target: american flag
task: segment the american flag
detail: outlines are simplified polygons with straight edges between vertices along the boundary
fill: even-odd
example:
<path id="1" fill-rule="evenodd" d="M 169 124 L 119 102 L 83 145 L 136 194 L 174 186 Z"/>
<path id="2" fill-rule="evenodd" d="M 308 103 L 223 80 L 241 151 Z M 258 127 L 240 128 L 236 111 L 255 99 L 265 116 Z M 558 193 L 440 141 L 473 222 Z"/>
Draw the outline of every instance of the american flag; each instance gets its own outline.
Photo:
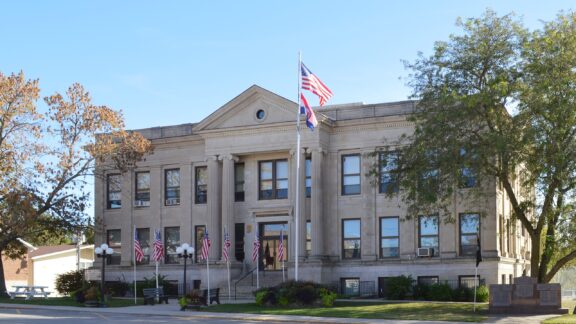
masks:
<path id="1" fill-rule="evenodd" d="M 142 261 L 144 258 L 144 253 L 141 246 L 140 242 L 138 238 L 137 230 L 135 228 L 134 233 L 134 246 L 135 260 L 138 262 L 142 262 Z"/>
<path id="2" fill-rule="evenodd" d="M 225 231 L 224 236 L 224 243 L 222 252 L 225 261 L 228 262 L 229 258 L 228 252 L 231 245 L 231 242 L 229 237 L 229 233 Z"/>
<path id="3" fill-rule="evenodd" d="M 161 260 L 163 258 L 164 254 L 164 246 L 161 238 L 161 234 L 160 229 L 156 229 L 155 232 L 155 240 L 153 246 L 154 247 L 152 256 L 153 260 L 157 262 Z"/>
<path id="4" fill-rule="evenodd" d="M 314 129 L 318 124 L 314 111 L 312 110 L 303 94 L 301 94 L 300 111 L 301 114 L 306 114 L 306 124 L 310 129 Z"/>
<path id="5" fill-rule="evenodd" d="M 281 229 L 280 236 L 280 240 L 278 248 L 278 252 L 277 259 L 279 261 L 283 261 L 284 257 L 284 242 L 283 244 L 284 238 L 283 232 Z"/>
<path id="6" fill-rule="evenodd" d="M 318 78 L 301 62 L 302 89 L 308 90 L 317 95 L 320 99 L 320 106 L 322 106 L 331 98 L 333 94 L 329 88 Z"/>
<path id="7" fill-rule="evenodd" d="M 256 231 L 255 239 L 253 245 L 253 249 L 252 260 L 254 263 L 258 259 L 260 247 L 260 243 L 258 235 L 258 232 Z"/>
<path id="8" fill-rule="evenodd" d="M 204 235 L 203 241 L 201 254 L 201 258 L 204 260 L 208 260 L 210 244 L 211 244 L 207 228 L 206 229 Z"/>

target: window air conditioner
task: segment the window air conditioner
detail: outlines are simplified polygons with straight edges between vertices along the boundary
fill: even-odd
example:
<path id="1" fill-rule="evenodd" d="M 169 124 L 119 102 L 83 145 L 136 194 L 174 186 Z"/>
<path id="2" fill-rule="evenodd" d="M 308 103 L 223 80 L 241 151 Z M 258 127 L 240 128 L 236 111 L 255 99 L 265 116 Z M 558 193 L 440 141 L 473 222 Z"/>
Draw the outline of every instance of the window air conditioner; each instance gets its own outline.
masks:
<path id="1" fill-rule="evenodd" d="M 134 205 L 134 206 L 138 207 L 149 206 L 149 201 L 137 200 L 135 200 Z"/>
<path id="2" fill-rule="evenodd" d="M 432 248 L 418 248 L 417 251 L 417 256 L 420 257 L 432 257 L 434 253 L 434 249 Z"/>
<path id="3" fill-rule="evenodd" d="M 167 206 L 178 205 L 180 204 L 180 199 L 178 198 L 169 198 L 168 200 L 167 198 L 165 203 Z"/>

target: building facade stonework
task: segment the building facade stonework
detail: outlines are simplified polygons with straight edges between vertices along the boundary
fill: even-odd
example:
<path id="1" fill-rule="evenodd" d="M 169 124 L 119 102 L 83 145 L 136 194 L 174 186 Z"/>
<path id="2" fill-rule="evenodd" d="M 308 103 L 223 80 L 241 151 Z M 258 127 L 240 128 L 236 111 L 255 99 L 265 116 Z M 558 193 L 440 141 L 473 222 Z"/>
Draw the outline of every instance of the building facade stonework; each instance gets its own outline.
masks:
<path id="1" fill-rule="evenodd" d="M 434 214 L 408 219 L 401 198 L 388 198 L 382 192 L 386 177 L 377 186 L 366 173 L 380 157 L 370 153 L 412 131 L 412 124 L 406 120 L 413 110 L 415 102 L 411 101 L 377 104 L 355 104 L 328 106 L 316 109 L 320 125 L 311 132 L 302 123 L 300 152 L 296 152 L 295 103 L 257 86 L 252 86 L 198 123 L 137 130 L 153 142 L 154 151 L 131 172 L 123 173 L 109 171 L 95 182 L 95 213 L 99 229 L 96 244 L 107 242 L 116 252 L 106 269 L 106 281 L 131 280 L 133 253 L 133 228 L 136 228 L 146 256 L 144 262 L 137 265 L 137 280 L 154 275 L 156 265 L 150 260 L 155 229 L 161 229 L 166 255 L 160 263 L 159 273 L 174 281 L 182 281 L 182 262 L 175 253 L 175 248 L 184 242 L 194 246 L 197 252 L 189 269 L 188 280 L 201 280 L 204 287 L 207 279 L 205 262 L 199 258 L 204 234 L 207 228 L 212 243 L 209 255 L 211 287 L 226 287 L 227 274 L 222 252 L 224 231 L 228 232 L 232 244 L 230 251 L 232 281 L 254 268 L 252 255 L 255 232 L 259 233 L 261 245 L 259 262 L 265 271 L 279 271 L 282 263 L 277 260 L 281 232 L 285 246 L 284 256 L 288 278 L 294 278 L 295 233 L 299 230 L 299 279 L 354 287 L 357 282 L 373 282 L 375 287 L 383 288 L 386 277 L 409 275 L 422 282 L 460 281 L 475 276 L 476 233 L 479 227 L 483 260 L 477 274 L 488 283 L 505 283 L 529 270 L 529 238 L 512 218 L 508 199 L 495 183 L 488 188 L 494 193 L 480 202 L 454 200 L 452 212 L 454 222 L 447 223 Z M 300 212 L 295 211 L 296 176 L 300 177 Z M 301 160 L 300 174 L 296 174 L 297 153 Z M 295 228 L 295 217 L 301 215 L 299 228 Z"/>

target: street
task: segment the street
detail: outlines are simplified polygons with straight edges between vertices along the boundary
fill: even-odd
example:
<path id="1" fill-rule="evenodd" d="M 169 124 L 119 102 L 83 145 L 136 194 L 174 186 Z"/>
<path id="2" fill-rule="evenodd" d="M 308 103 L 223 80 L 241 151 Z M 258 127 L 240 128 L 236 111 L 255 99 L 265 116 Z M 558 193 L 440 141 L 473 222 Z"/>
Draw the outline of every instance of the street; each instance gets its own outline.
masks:
<path id="1" fill-rule="evenodd" d="M 205 323 L 207 319 L 203 318 L 188 316 L 185 313 L 181 316 L 168 316 L 140 315 L 93 312 L 77 312 L 57 310 L 41 309 L 0 309 L 0 322 L 23 324 L 26 323 L 56 323 L 60 324 L 85 323 L 166 323 Z M 281 323 L 283 322 L 253 321 L 239 320 L 217 319 L 211 318 L 208 321 L 215 324 L 234 323 Z"/>

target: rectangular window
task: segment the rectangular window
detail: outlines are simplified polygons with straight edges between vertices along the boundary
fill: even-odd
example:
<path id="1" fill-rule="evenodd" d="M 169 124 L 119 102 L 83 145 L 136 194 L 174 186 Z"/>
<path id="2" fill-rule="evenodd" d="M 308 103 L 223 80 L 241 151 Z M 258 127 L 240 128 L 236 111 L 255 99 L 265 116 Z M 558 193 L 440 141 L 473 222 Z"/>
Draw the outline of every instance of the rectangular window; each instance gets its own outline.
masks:
<path id="1" fill-rule="evenodd" d="M 503 274 L 501 276 L 501 284 L 506 284 L 506 276 L 507 275 Z"/>
<path id="2" fill-rule="evenodd" d="M 259 199 L 263 200 L 274 199 L 287 199 L 288 195 L 288 164 L 287 160 L 277 160 L 273 161 L 263 161 L 259 162 Z"/>
<path id="3" fill-rule="evenodd" d="M 180 244 L 180 232 L 179 227 L 165 227 L 164 231 L 165 235 L 164 234 L 165 242 L 164 241 L 165 249 L 165 264 L 175 264 L 179 263 L 178 257 L 176 251 L 177 248 Z"/>
<path id="4" fill-rule="evenodd" d="M 511 274 L 509 274 L 509 284 L 513 284 L 514 282 L 513 275 Z"/>
<path id="5" fill-rule="evenodd" d="M 464 167 L 460 169 L 460 187 L 463 188 L 471 188 L 476 186 L 476 175 L 473 169 L 468 167 Z M 466 153 L 466 149 L 462 148 L 460 151 L 460 155 L 463 157 L 472 153 Z M 475 155 L 472 155 L 472 158 L 475 158 Z"/>
<path id="6" fill-rule="evenodd" d="M 121 229 L 115 229 L 113 230 L 107 230 L 107 242 L 108 246 L 114 250 L 113 254 L 107 258 L 107 264 L 112 265 L 120 265 L 121 261 L 121 252 L 122 248 L 121 239 Z"/>
<path id="7" fill-rule="evenodd" d="M 439 256 L 439 219 L 437 215 L 430 215 L 428 216 L 419 216 L 419 248 L 433 248 L 433 256 Z"/>
<path id="8" fill-rule="evenodd" d="M 311 175 L 311 158 L 307 157 L 305 161 L 305 197 L 310 198 L 311 196 L 311 180 L 312 182 Z"/>
<path id="9" fill-rule="evenodd" d="M 399 257 L 399 217 L 384 217 L 380 219 L 380 258 L 395 258 Z"/>
<path id="10" fill-rule="evenodd" d="M 306 221 L 306 248 L 305 252 L 306 256 L 310 256 L 311 254 L 312 247 L 311 243 L 311 232 L 312 230 L 311 225 L 311 221 L 307 220 L 309 221 Z"/>
<path id="11" fill-rule="evenodd" d="M 342 155 L 342 195 L 353 195 L 361 193 L 361 173 L 360 162 L 361 162 L 359 153 L 352 155 Z"/>
<path id="12" fill-rule="evenodd" d="M 499 215 L 499 232 L 500 252 L 500 256 L 504 256 L 505 254 L 505 236 L 504 219 L 502 215 Z"/>
<path id="13" fill-rule="evenodd" d="M 235 242 L 235 252 L 236 260 L 240 262 L 244 260 L 245 256 L 244 251 L 244 240 L 245 232 L 244 223 L 236 223 L 235 226 L 235 234 L 234 238 Z"/>
<path id="14" fill-rule="evenodd" d="M 107 209 L 116 209 L 121 208 L 121 190 L 122 186 L 121 179 L 121 174 L 108 174 L 107 177 Z"/>
<path id="15" fill-rule="evenodd" d="M 360 295 L 360 279 L 358 278 L 341 278 L 341 294 L 345 296 L 356 296 Z"/>
<path id="16" fill-rule="evenodd" d="M 236 163 L 234 167 L 235 179 L 235 201 L 237 202 L 241 202 L 245 200 L 245 190 L 244 186 L 245 184 L 244 167 L 244 163 Z"/>
<path id="17" fill-rule="evenodd" d="M 480 215 L 473 213 L 464 213 L 460 215 L 460 222 L 459 226 L 460 230 L 460 256 L 475 256 L 478 247 L 477 242 L 477 235 L 479 235 L 480 227 Z"/>
<path id="18" fill-rule="evenodd" d="M 142 261 L 137 263 L 138 264 L 149 264 L 150 262 L 150 229 L 148 228 L 140 228 L 136 229 L 138 239 L 140 243 L 140 245 L 144 254 L 144 257 Z"/>
<path id="19" fill-rule="evenodd" d="M 203 239 L 205 234 L 205 229 L 207 228 L 203 225 L 197 225 L 199 226 L 195 226 L 195 246 L 196 252 L 194 256 L 194 259 L 195 263 L 199 263 L 199 255 L 201 255 L 201 251 L 203 243 Z"/>
<path id="20" fill-rule="evenodd" d="M 383 152 L 379 154 L 380 176 L 380 180 L 379 193 L 390 193 L 399 191 L 399 186 L 395 178 L 391 172 L 397 168 L 398 152 Z"/>
<path id="21" fill-rule="evenodd" d="M 150 205 L 150 172 L 136 172 L 136 180 L 135 203 L 135 207 L 146 207 Z"/>
<path id="22" fill-rule="evenodd" d="M 207 204 L 207 184 L 208 182 L 207 169 L 206 165 L 201 167 L 195 167 L 195 204 Z"/>
<path id="23" fill-rule="evenodd" d="M 180 169 L 169 169 L 165 171 L 165 205 L 168 206 L 180 205 Z"/>
<path id="24" fill-rule="evenodd" d="M 360 219 L 343 219 L 342 222 L 342 255 L 343 259 L 361 259 L 361 223 Z"/>
<path id="25" fill-rule="evenodd" d="M 417 279 L 417 283 L 421 285 L 429 285 L 438 284 L 439 282 L 439 277 L 437 276 L 418 276 Z"/>
<path id="26" fill-rule="evenodd" d="M 474 275 L 468 275 L 466 276 L 459 276 L 459 287 L 462 288 L 468 288 L 472 289 L 480 284 L 480 276 L 477 276 L 475 280 Z"/>

